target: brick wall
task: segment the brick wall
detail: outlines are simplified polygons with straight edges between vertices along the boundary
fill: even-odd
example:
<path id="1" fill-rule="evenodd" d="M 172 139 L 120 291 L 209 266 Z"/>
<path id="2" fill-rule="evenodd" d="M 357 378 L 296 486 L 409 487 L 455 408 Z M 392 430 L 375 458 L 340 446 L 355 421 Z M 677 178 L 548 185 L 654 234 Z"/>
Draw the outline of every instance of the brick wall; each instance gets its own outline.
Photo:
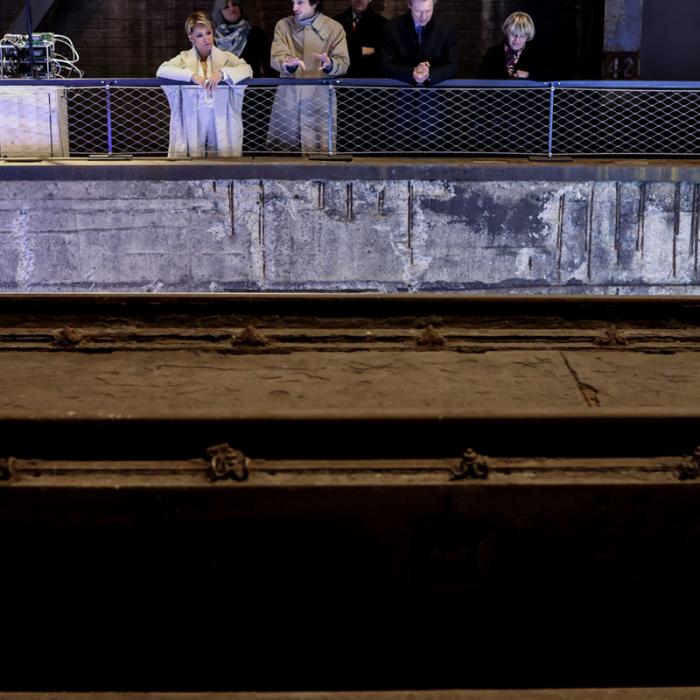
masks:
<path id="1" fill-rule="evenodd" d="M 23 5 L 23 3 L 19 0 L 0 0 L 0 35 L 1 35 L 7 32 L 11 24 Z"/>
<path id="2" fill-rule="evenodd" d="M 152 76 L 160 62 L 188 46 L 182 26 L 185 15 L 194 10 L 211 8 L 211 0 L 85 0 L 56 0 L 54 7 L 39 28 L 71 36 L 81 56 L 79 65 L 88 77 L 137 77 Z M 437 15 L 457 26 L 460 48 L 460 77 L 473 77 L 486 48 L 501 39 L 500 26 L 504 18 L 517 8 L 532 13 L 537 29 L 537 41 L 556 67 L 558 77 L 598 77 L 601 63 L 604 0 L 440 0 L 436 10 Z M 271 35 L 276 21 L 289 13 L 290 0 L 247 0 L 247 7 L 252 19 Z M 21 0 L 0 0 L 0 33 L 4 33 L 24 4 Z M 375 0 L 375 7 L 389 18 L 405 12 L 405 0 Z M 347 0 L 325 0 L 325 12 L 330 15 L 341 12 L 347 5 Z"/>

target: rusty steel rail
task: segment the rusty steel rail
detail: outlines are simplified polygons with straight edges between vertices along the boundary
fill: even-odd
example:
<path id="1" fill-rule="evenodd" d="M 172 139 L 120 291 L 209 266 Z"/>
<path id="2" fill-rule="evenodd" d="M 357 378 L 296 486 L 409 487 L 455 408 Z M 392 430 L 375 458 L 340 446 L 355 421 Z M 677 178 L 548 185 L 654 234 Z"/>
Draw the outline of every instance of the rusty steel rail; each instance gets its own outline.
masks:
<path id="1" fill-rule="evenodd" d="M 39 699 L 103 692 L 127 699 L 187 691 L 205 697 L 350 700 L 557 698 L 561 700 L 594 700 L 598 697 L 651 698 L 686 700 L 700 684 L 696 645 L 684 641 L 700 624 L 695 592 L 700 584 L 700 403 L 700 300 L 343 295 L 59 296 L 0 296 L 0 697 Z"/>
<path id="2" fill-rule="evenodd" d="M 0 700 L 145 700 L 195 700 L 697 700 L 700 696 L 700 688 L 640 688 L 562 689 L 515 690 L 482 690 L 414 691 L 298 692 L 288 693 L 150 693 L 146 696 L 142 693 L 32 693 L 10 694 L 0 692 Z"/>
<path id="3" fill-rule="evenodd" d="M 32 398 L 25 389 L 11 398 L 12 381 L 0 408 L 0 420 L 5 429 L 0 456 L 33 459 L 206 459 L 206 448 L 227 442 L 253 459 L 417 459 L 458 460 L 470 448 L 498 459 L 544 457 L 690 457 L 700 441 L 700 405 L 693 399 L 694 361 L 700 348 L 700 301 L 692 298 L 472 298 L 444 295 L 232 295 L 61 295 L 0 297 L 0 362 L 36 387 Z M 142 383 L 153 376 L 161 401 L 149 401 Z M 238 381 L 257 372 L 261 391 Z M 308 396 L 295 397 L 288 387 L 310 387 Z M 187 400 L 168 402 L 171 385 Z M 611 383 L 628 372 L 630 379 L 609 391 Z M 80 384 L 94 364 L 93 383 Z M 519 384 L 517 392 L 509 389 L 509 372 Z M 82 398 L 92 394 L 105 395 L 103 403 Z M 420 396 L 411 398 L 410 384 Z"/>

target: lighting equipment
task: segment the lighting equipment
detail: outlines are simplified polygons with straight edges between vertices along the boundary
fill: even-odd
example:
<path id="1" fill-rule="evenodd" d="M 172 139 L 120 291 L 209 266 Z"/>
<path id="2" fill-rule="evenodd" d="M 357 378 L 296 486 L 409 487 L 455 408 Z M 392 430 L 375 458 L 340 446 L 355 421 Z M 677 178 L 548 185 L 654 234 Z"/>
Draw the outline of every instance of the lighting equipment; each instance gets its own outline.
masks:
<path id="1" fill-rule="evenodd" d="M 6 34 L 0 40 L 0 78 L 37 78 L 48 79 L 82 77 L 84 73 L 76 66 L 79 56 L 70 38 L 63 35 L 50 33 L 33 33 L 32 35 Z M 67 49 L 70 53 L 66 56 L 58 52 L 57 48 L 63 50 Z"/>

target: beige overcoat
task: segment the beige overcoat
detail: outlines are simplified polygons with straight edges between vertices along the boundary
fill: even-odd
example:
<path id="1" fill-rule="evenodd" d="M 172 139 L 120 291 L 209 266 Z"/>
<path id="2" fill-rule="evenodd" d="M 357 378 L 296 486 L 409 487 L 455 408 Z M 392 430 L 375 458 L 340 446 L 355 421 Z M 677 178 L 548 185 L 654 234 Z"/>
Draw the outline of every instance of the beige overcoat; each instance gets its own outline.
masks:
<path id="1" fill-rule="evenodd" d="M 271 67 L 280 73 L 280 78 L 289 79 L 290 85 L 282 85 L 277 88 L 268 131 L 268 144 L 272 149 L 297 150 L 307 153 L 326 153 L 335 140 L 336 120 L 335 96 L 326 85 L 294 85 L 295 79 L 317 79 L 339 77 L 346 73 L 350 64 L 345 32 L 338 22 L 318 12 L 313 22 L 305 27 L 296 23 L 293 16 L 282 19 L 276 25 L 271 50 Z M 292 74 L 283 69 L 284 60 L 294 56 L 304 62 L 306 70 L 299 68 Z M 327 73 L 321 70 L 319 59 L 312 55 L 326 53 L 333 59 L 332 69 Z"/>

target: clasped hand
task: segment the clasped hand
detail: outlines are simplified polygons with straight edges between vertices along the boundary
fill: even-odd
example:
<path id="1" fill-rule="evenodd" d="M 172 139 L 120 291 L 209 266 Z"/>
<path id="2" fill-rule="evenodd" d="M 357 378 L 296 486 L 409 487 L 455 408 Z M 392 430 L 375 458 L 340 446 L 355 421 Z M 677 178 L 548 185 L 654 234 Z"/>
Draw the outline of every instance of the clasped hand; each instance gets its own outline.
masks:
<path id="1" fill-rule="evenodd" d="M 211 96 L 219 83 L 220 83 L 224 76 L 220 69 L 215 70 L 212 75 L 212 76 L 206 79 L 198 75 L 193 75 L 193 81 L 199 85 Z"/>
<path id="2" fill-rule="evenodd" d="M 422 62 L 416 66 L 413 71 L 413 80 L 418 84 L 422 84 L 427 81 L 430 77 L 430 62 Z"/>

